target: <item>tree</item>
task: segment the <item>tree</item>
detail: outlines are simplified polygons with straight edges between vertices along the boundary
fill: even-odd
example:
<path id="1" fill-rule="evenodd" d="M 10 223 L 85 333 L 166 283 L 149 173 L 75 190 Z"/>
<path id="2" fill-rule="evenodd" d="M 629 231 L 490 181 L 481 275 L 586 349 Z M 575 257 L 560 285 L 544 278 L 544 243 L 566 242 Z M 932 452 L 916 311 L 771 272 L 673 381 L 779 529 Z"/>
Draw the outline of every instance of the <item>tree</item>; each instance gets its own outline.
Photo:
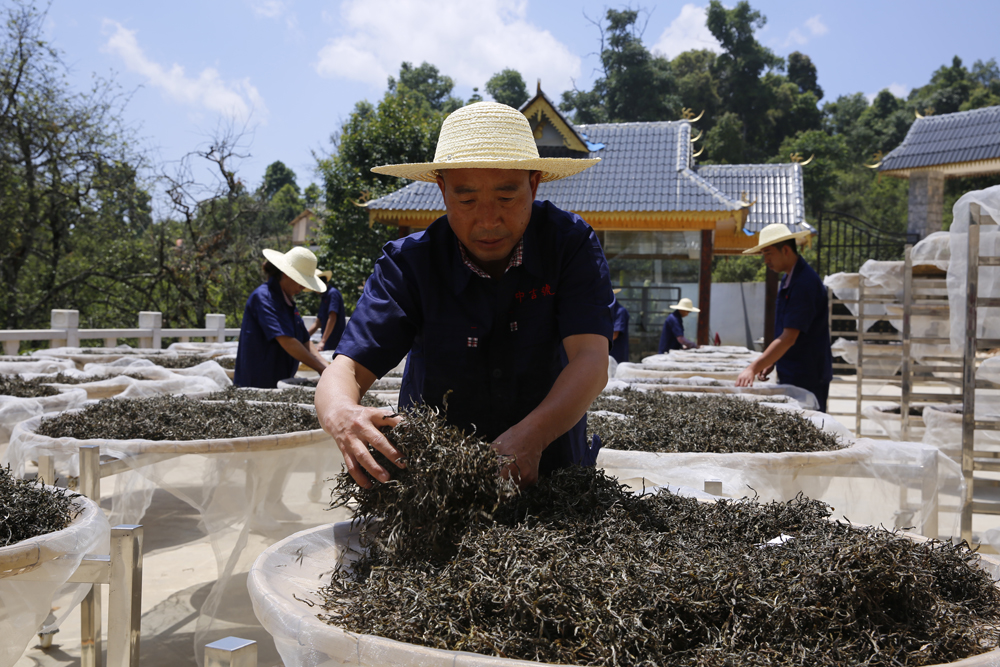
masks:
<path id="1" fill-rule="evenodd" d="M 733 9 L 726 9 L 719 0 L 711 0 L 708 8 L 706 25 L 723 49 L 723 53 L 718 56 L 715 63 L 715 74 L 719 81 L 719 93 L 724 107 L 728 112 L 735 113 L 743 123 L 745 140 L 749 148 L 764 147 L 771 133 L 767 115 L 772 99 L 771 90 L 761 77 L 767 70 L 779 70 L 783 68 L 784 61 L 755 39 L 755 31 L 766 26 L 766 18 L 745 0 L 739 1 Z"/>
<path id="2" fill-rule="evenodd" d="M 369 226 L 368 213 L 362 204 L 401 188 L 405 183 L 396 178 L 372 173 L 371 167 L 387 164 L 431 161 L 448 104 L 436 105 L 424 96 L 426 91 L 440 101 L 450 99 L 451 88 L 437 85 L 412 88 L 402 83 L 408 66 L 404 63 L 399 83 L 392 85 L 376 106 L 366 101 L 359 102 L 336 136 L 334 154 L 318 159 L 318 168 L 323 177 L 327 214 L 323 227 L 323 239 L 320 254 L 321 263 L 333 272 L 331 283 L 341 291 L 349 311 L 360 295 L 360 288 L 371 272 L 384 244 L 396 237 L 397 230 L 383 225 Z M 433 70 L 438 81 L 452 81 L 437 74 L 437 69 L 424 63 L 424 71 Z"/>
<path id="3" fill-rule="evenodd" d="M 676 82 L 671 71 L 670 62 L 665 57 L 652 55 L 642 42 L 642 30 L 637 27 L 638 11 L 608 9 L 605 19 L 608 25 L 597 24 L 601 34 L 601 59 L 603 76 L 596 81 L 591 92 L 569 91 L 563 93 L 560 109 L 565 112 L 576 111 L 575 122 L 619 122 L 672 120 L 679 117 L 681 108 Z"/>
<path id="4" fill-rule="evenodd" d="M 815 95 L 817 101 L 823 99 L 823 92 L 817 81 L 818 77 L 816 67 L 808 56 L 797 51 L 790 53 L 788 58 L 787 73 L 788 79 L 798 86 L 800 93 L 811 92 Z"/>
<path id="5" fill-rule="evenodd" d="M 522 76 L 517 70 L 506 68 L 500 72 L 492 76 L 485 86 L 485 90 L 495 101 L 518 109 L 530 97 Z"/>
<path id="6" fill-rule="evenodd" d="M 141 155 L 132 147 L 131 134 L 118 120 L 122 100 L 112 82 L 98 80 L 89 92 L 78 93 L 69 89 L 60 55 L 43 39 L 46 16 L 24 2 L 14 1 L 5 6 L 0 44 L 0 328 L 32 328 L 46 326 L 51 308 L 79 308 L 88 323 L 106 326 L 133 326 L 138 295 L 121 284 L 140 279 L 148 270 L 148 253 L 142 242 L 151 221 L 150 198 L 138 174 L 144 163 Z M 100 317 L 88 319 L 100 307 Z"/>
<path id="7" fill-rule="evenodd" d="M 388 92 L 395 93 L 405 89 L 413 92 L 426 101 L 432 110 L 448 113 L 463 106 L 463 101 L 451 95 L 455 83 L 450 77 L 442 75 L 436 67 L 426 62 L 417 67 L 408 62 L 402 62 L 398 80 L 390 75 L 388 79 Z"/>
<path id="8" fill-rule="evenodd" d="M 712 129 L 707 131 L 705 138 L 705 162 L 721 164 L 739 164 L 745 162 L 746 149 L 744 125 L 736 113 L 726 112 L 717 120 Z"/>
<path id="9" fill-rule="evenodd" d="M 676 78 L 679 97 L 683 106 L 696 115 L 701 115 L 698 126 L 705 131 L 711 130 L 718 118 L 722 103 L 718 90 L 718 81 L 714 73 L 716 56 L 714 52 L 707 50 L 692 50 L 680 53 L 670 64 Z"/>
<path id="10" fill-rule="evenodd" d="M 291 186 L 297 195 L 299 192 L 299 187 L 296 182 L 296 173 L 280 161 L 275 161 L 266 167 L 263 182 L 260 189 L 261 195 L 265 201 L 269 201 L 281 190 L 287 186 Z"/>

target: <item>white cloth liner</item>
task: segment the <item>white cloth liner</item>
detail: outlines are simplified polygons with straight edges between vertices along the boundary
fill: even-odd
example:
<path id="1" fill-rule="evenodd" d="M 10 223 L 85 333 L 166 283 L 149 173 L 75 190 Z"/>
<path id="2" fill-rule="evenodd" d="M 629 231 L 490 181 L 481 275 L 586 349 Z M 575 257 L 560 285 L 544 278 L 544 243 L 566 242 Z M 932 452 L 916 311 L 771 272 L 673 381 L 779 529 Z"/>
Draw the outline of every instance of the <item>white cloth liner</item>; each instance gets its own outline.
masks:
<path id="1" fill-rule="evenodd" d="M 887 402 L 865 406 L 862 410 L 862 416 L 875 422 L 886 434 L 892 440 L 898 441 L 902 439 L 901 434 L 902 425 L 901 404 Z M 910 432 L 911 438 L 923 437 L 924 428 L 915 422 L 911 414 Z M 921 402 L 909 404 L 911 408 L 922 411 L 928 404 Z"/>
<path id="2" fill-rule="evenodd" d="M 208 360 L 193 367 L 181 369 L 167 369 L 145 359 L 132 359 L 125 357 L 111 363 L 87 363 L 83 370 L 74 369 L 63 371 L 64 375 L 77 378 L 116 376 L 100 380 L 70 384 L 50 383 L 59 390 L 81 389 L 86 391 L 89 399 L 100 399 L 118 396 L 125 398 L 141 398 L 167 394 L 178 395 L 191 395 L 220 391 L 232 384 L 224 370 L 214 361 Z M 30 379 L 46 378 L 45 375 L 25 373 L 21 376 Z"/>
<path id="3" fill-rule="evenodd" d="M 693 376 L 684 378 L 631 378 L 631 381 L 620 379 L 611 380 L 603 391 L 605 394 L 622 390 L 627 388 L 639 391 L 663 391 L 685 395 L 727 395 L 765 402 L 769 399 L 778 399 L 784 397 L 795 406 L 808 410 L 816 410 L 819 406 L 818 401 L 813 393 L 799 387 L 770 383 L 757 383 L 752 387 L 736 387 L 734 381 Z"/>
<path id="4" fill-rule="evenodd" d="M 75 364 L 70 359 L 45 359 L 28 356 L 2 356 L 0 360 L 0 374 L 43 373 L 48 374 L 76 368 Z"/>
<path id="5" fill-rule="evenodd" d="M 86 391 L 75 388 L 71 388 L 55 395 L 42 397 L 26 398 L 0 395 L 0 458 L 4 453 L 12 432 L 17 424 L 37 415 L 55 413 L 82 406 L 88 399 Z"/>
<path id="6" fill-rule="evenodd" d="M 34 635 L 41 630 L 54 606 L 59 607 L 60 616 L 57 621 L 61 621 L 84 595 L 86 586 L 66 583 L 70 576 L 76 571 L 85 555 L 95 553 L 110 553 L 110 525 L 102 510 L 94 503 L 80 495 L 75 501 L 81 512 L 68 527 L 62 530 L 32 538 L 0 549 L 0 635 L 4 638 L 0 645 L 0 667 L 9 667 L 17 662 Z M 29 572 L 34 580 L 25 580 L 22 575 Z"/>
<path id="7" fill-rule="evenodd" d="M 79 475 L 79 446 L 98 445 L 102 455 L 120 459 L 128 468 L 115 476 L 110 517 L 111 524 L 140 524 L 157 488 L 164 489 L 200 512 L 202 529 L 208 534 L 216 557 L 218 577 L 200 611 L 195 630 L 195 653 L 201 663 L 205 644 L 230 634 L 223 621 L 227 604 L 236 604 L 226 592 L 233 574 L 244 571 L 259 551 L 260 540 L 248 541 L 250 529 L 265 536 L 287 536 L 289 528 L 298 529 L 330 521 L 326 500 L 321 495 L 323 480 L 340 472 L 342 460 L 338 447 L 324 431 L 318 430 L 260 437 L 187 441 L 169 441 L 50 438 L 34 433 L 43 417 L 35 417 L 16 426 L 3 463 L 10 463 L 13 474 L 22 476 L 26 462 L 42 454 L 53 454 L 58 472 Z M 304 516 L 298 522 L 279 513 L 287 510 L 282 501 L 290 472 L 305 471 L 319 487 L 295 510 Z M 258 550 L 248 548 L 248 544 L 258 545 Z"/>
<path id="8" fill-rule="evenodd" d="M 950 248 L 951 256 L 947 276 L 948 295 L 951 306 L 950 313 L 951 345 L 957 353 L 963 350 L 966 337 L 965 306 L 967 298 L 968 244 L 969 209 L 971 203 L 978 203 L 984 213 L 990 216 L 996 224 L 985 224 L 980 226 L 980 256 L 1000 256 L 1000 184 L 986 189 L 966 193 L 953 206 L 953 220 L 950 230 Z M 1000 308 L 978 308 L 976 338 L 1000 338 Z M 983 297 L 995 297 L 1000 295 L 1000 267 L 979 267 L 978 296 Z"/>
<path id="9" fill-rule="evenodd" d="M 499 665 L 539 666 L 546 663 L 508 659 L 465 652 L 434 649 L 370 635 L 359 635 L 325 623 L 316 617 L 317 610 L 300 600 L 319 602 L 316 590 L 328 580 L 332 568 L 345 552 L 358 552 L 360 548 L 357 532 L 348 521 L 309 529 L 288 537 L 265 550 L 252 566 L 248 579 L 248 587 L 256 616 L 274 640 L 285 667 L 331 667 L 343 665 L 372 666 L 392 665 L 408 667 L 491 667 Z M 1000 663 L 1000 648 L 987 653 L 950 663 L 954 667 L 990 667 Z M 995 581 L 1000 577 L 1000 560 L 982 554 L 976 566 L 988 571 Z M 919 541 L 921 536 L 909 536 Z"/>

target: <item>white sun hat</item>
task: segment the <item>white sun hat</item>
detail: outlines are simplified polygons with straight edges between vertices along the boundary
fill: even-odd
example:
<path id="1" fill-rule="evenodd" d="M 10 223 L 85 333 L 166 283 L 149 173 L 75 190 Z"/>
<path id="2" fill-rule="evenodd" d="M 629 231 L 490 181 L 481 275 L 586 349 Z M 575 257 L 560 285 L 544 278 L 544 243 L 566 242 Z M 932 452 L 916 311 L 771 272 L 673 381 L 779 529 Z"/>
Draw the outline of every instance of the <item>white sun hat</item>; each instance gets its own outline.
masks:
<path id="1" fill-rule="evenodd" d="M 304 287 L 319 293 L 326 292 L 326 285 L 316 277 L 317 259 L 314 253 L 304 247 L 297 246 L 283 254 L 273 249 L 264 249 L 262 253 L 266 259 L 283 273 Z"/>
<path id="2" fill-rule="evenodd" d="M 743 251 L 743 254 L 756 254 L 762 251 L 763 248 L 784 241 L 794 239 L 800 245 L 799 240 L 810 236 L 812 232 L 808 230 L 799 232 L 791 232 L 786 225 L 778 223 L 774 223 L 766 226 L 761 230 L 759 237 L 759 244 L 752 248 Z"/>
<path id="3" fill-rule="evenodd" d="M 322 270 L 317 269 L 315 273 L 316 277 L 324 279 L 326 281 L 332 280 L 332 270 L 326 270 L 320 271 Z"/>
<path id="4" fill-rule="evenodd" d="M 677 304 L 669 307 L 673 310 L 680 310 L 697 313 L 701 312 L 699 308 L 695 308 L 690 298 L 681 298 Z"/>
<path id="5" fill-rule="evenodd" d="M 530 124 L 524 114 L 509 106 L 494 102 L 479 102 L 458 109 L 448 116 L 443 123 L 433 163 L 423 163 L 386 165 L 372 168 L 375 173 L 435 183 L 438 170 L 475 168 L 542 171 L 542 182 L 557 180 L 576 174 L 598 163 L 601 159 L 553 158 L 540 158 Z"/>

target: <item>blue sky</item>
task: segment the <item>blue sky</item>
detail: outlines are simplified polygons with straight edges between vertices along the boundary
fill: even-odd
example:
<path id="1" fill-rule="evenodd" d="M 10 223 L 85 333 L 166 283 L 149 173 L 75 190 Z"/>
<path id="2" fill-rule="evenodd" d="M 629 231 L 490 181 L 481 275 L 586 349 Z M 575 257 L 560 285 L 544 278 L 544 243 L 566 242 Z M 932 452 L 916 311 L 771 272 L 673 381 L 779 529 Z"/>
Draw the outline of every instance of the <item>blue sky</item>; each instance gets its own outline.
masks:
<path id="1" fill-rule="evenodd" d="M 386 76 L 397 72 L 401 61 L 430 62 L 456 80 L 456 94 L 464 98 L 505 66 L 520 70 L 531 89 L 538 78 L 551 98 L 573 85 L 589 89 L 597 69 L 598 33 L 591 21 L 599 19 L 611 4 L 604 1 L 512 0 L 177 0 L 167 3 L 126 0 L 52 0 L 46 25 L 47 36 L 64 54 L 74 87 L 87 88 L 93 76 L 112 76 L 131 97 L 125 117 L 156 161 L 168 164 L 207 142 L 219 128 L 243 128 L 247 156 L 238 167 L 241 177 L 253 186 L 260 182 L 266 165 L 280 159 L 297 173 L 300 187 L 315 179 L 313 153 L 331 150 L 330 137 L 359 99 L 379 100 L 385 89 Z M 977 59 L 1000 58 L 995 32 L 996 0 L 942 2 L 873 0 L 829 2 L 750 0 L 768 19 L 757 38 L 783 57 L 796 49 L 812 57 L 828 101 L 857 91 L 871 96 L 886 87 L 901 96 L 926 83 L 934 70 L 958 55 L 969 67 Z M 704 2 L 646 2 L 644 42 L 670 56 L 689 48 L 711 48 L 714 40 L 704 27 Z"/>

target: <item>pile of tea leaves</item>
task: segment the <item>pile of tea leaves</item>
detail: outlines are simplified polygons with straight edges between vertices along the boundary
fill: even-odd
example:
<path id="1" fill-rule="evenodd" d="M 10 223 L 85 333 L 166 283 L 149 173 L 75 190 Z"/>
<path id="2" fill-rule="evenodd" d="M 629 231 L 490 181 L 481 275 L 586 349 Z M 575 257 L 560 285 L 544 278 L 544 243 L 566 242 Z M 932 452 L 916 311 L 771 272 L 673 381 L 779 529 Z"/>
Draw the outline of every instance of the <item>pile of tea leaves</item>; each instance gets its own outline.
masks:
<path id="1" fill-rule="evenodd" d="M 217 401 L 250 401 L 314 405 L 315 392 L 300 388 L 291 388 L 272 390 L 267 390 L 231 385 L 222 390 L 208 395 L 202 400 Z"/>
<path id="2" fill-rule="evenodd" d="M 184 369 L 196 366 L 209 360 L 209 358 L 201 355 L 184 355 L 174 356 L 166 355 L 162 356 L 156 355 L 149 355 L 151 356 L 140 357 L 166 369 Z"/>
<path id="3" fill-rule="evenodd" d="M 842 449 L 844 445 L 833 435 L 825 432 L 800 415 L 790 411 L 776 409 L 736 397 L 707 395 L 695 397 L 654 391 L 625 390 L 601 395 L 592 404 L 591 411 L 605 411 L 626 415 L 627 419 L 605 414 L 588 414 L 588 431 L 599 436 L 603 447 L 618 450 L 655 452 L 748 453 L 813 452 Z"/>
<path id="4" fill-rule="evenodd" d="M 9 466 L 0 467 L 0 547 L 5 547 L 30 538 L 64 529 L 70 524 L 80 511 L 73 499 L 78 496 L 65 490 L 44 487 L 40 481 L 20 479 L 13 476 Z"/>
<path id="5" fill-rule="evenodd" d="M 559 471 L 519 494 L 496 479 L 496 459 L 482 442 L 408 412 L 406 425 L 390 435 L 411 466 L 388 482 L 363 491 L 343 480 L 336 492 L 356 500 L 368 548 L 352 566 L 337 566 L 330 584 L 319 591 L 322 620 L 351 631 L 429 647 L 558 664 L 639 666 L 778 665 L 924 665 L 950 662 L 993 649 L 999 644 L 1000 597 L 989 575 L 974 566 L 979 557 L 965 546 L 933 541 L 919 543 L 883 529 L 859 528 L 829 520 L 830 506 L 800 496 L 789 502 L 762 503 L 747 499 L 704 503 L 667 493 L 635 496 L 599 470 L 575 467 Z"/>
<path id="6" fill-rule="evenodd" d="M 26 380 L 18 375 L 14 375 L 0 374 L 0 396 L 9 396 L 21 398 L 36 398 L 56 395 L 60 392 L 52 387 L 44 385 L 32 380 Z"/>
<path id="7" fill-rule="evenodd" d="M 320 425 L 314 412 L 301 406 L 272 403 L 250 403 L 243 401 L 208 403 L 181 396 L 164 395 L 150 398 L 132 399 L 104 399 L 77 412 L 64 413 L 41 421 L 36 433 L 54 438 L 65 437 L 80 439 L 96 438 L 122 440 L 133 439 L 185 441 L 189 440 L 262 436 L 318 429 Z"/>
<path id="8" fill-rule="evenodd" d="M 223 368 L 230 370 L 234 370 L 235 366 L 236 358 L 231 356 L 227 356 L 225 357 L 218 357 L 213 359 Z"/>

